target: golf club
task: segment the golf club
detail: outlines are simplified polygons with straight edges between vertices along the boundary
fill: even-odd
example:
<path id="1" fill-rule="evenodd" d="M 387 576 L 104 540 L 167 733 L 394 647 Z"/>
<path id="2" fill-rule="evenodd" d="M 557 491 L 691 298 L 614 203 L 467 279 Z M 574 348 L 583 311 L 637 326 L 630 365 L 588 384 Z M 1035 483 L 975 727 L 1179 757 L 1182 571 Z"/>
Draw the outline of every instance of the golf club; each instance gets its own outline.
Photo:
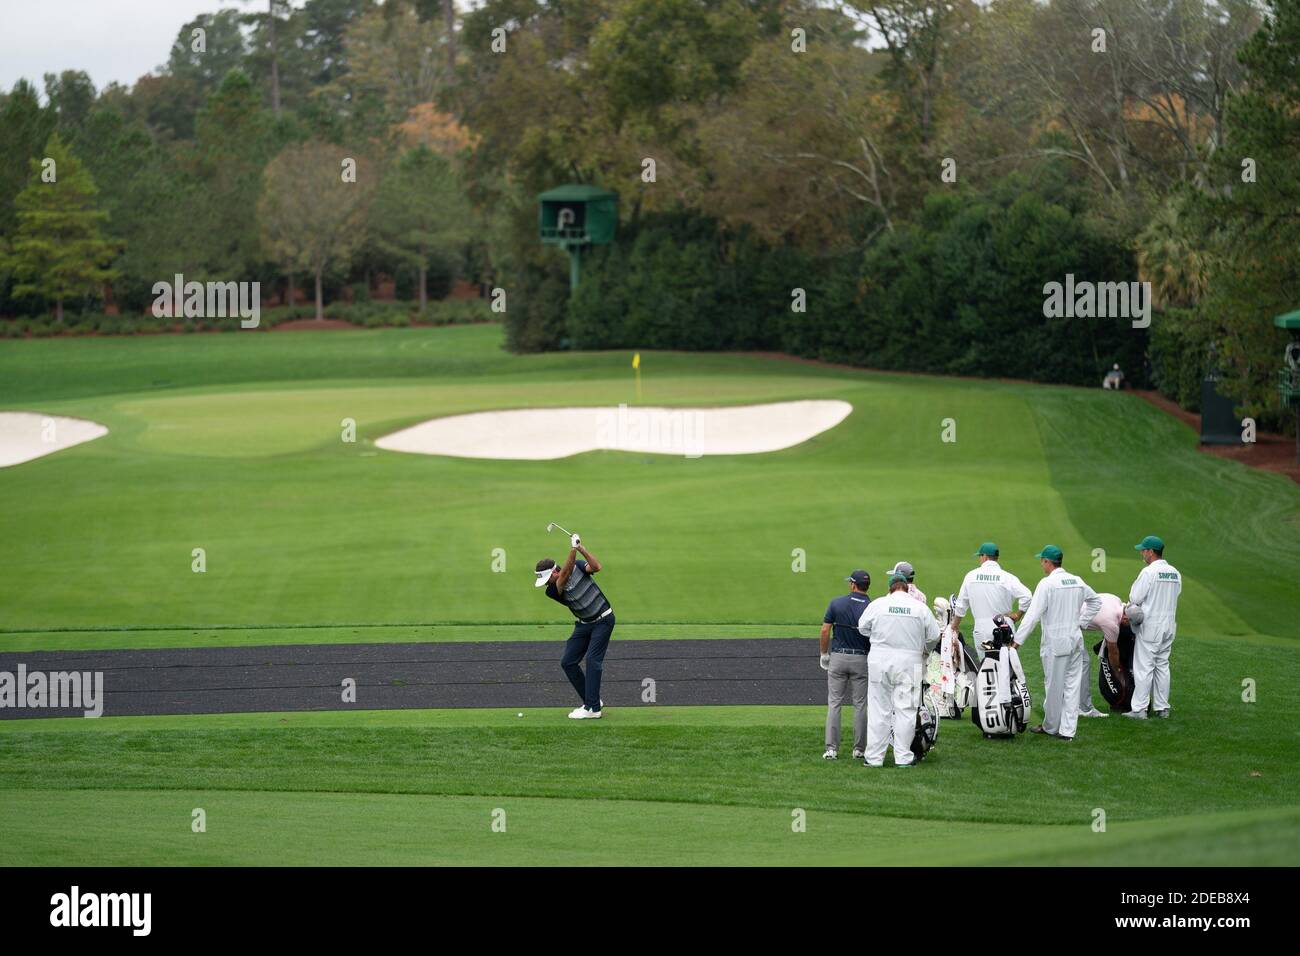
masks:
<path id="1" fill-rule="evenodd" d="M 560 530 L 567 535 L 572 536 L 571 532 L 556 523 L 552 522 L 547 525 L 546 531 L 550 532 L 556 529 Z"/>

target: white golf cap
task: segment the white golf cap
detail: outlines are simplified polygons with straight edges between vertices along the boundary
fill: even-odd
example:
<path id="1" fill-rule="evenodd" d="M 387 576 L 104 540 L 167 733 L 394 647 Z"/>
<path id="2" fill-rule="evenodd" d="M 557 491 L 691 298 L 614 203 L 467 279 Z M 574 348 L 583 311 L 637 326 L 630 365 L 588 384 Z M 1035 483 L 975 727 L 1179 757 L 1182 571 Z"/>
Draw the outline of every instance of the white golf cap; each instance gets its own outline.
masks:
<path id="1" fill-rule="evenodd" d="M 536 572 L 535 588 L 543 587 L 548 584 L 553 571 L 556 569 L 553 565 L 552 567 L 537 571 Z"/>
<path id="2" fill-rule="evenodd" d="M 913 566 L 909 563 L 904 561 L 900 561 L 892 568 L 885 573 L 890 576 L 897 575 L 901 575 L 909 579 L 913 577 L 915 573 Z"/>

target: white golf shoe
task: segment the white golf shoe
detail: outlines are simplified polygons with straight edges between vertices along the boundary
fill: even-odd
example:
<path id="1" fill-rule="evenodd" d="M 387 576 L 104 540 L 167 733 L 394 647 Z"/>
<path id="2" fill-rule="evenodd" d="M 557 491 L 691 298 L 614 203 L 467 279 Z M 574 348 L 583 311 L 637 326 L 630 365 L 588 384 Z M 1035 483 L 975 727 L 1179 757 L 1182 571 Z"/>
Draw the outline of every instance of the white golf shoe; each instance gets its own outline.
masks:
<path id="1" fill-rule="evenodd" d="M 1102 712 L 1094 707 L 1093 707 L 1088 710 L 1080 712 L 1079 716 L 1085 718 L 1105 718 L 1109 716 L 1109 714 Z"/>
<path id="2" fill-rule="evenodd" d="M 1154 712 L 1158 718 L 1167 719 L 1170 717 L 1170 710 L 1167 708 L 1165 709 L 1158 710 Z"/>
<path id="3" fill-rule="evenodd" d="M 602 713 L 598 711 L 591 711 L 584 706 L 575 709 L 567 715 L 571 719 L 601 719 Z"/>
<path id="4" fill-rule="evenodd" d="M 853 759 L 864 759 L 865 755 L 865 751 L 858 748 L 854 748 L 852 752 Z"/>
<path id="5" fill-rule="evenodd" d="M 838 757 L 837 749 L 828 747 L 823 755 L 823 759 L 828 760 L 836 760 Z"/>
<path id="6" fill-rule="evenodd" d="M 1132 719 L 1147 720 L 1147 713 L 1143 711 L 1128 711 L 1123 714 L 1124 717 Z"/>

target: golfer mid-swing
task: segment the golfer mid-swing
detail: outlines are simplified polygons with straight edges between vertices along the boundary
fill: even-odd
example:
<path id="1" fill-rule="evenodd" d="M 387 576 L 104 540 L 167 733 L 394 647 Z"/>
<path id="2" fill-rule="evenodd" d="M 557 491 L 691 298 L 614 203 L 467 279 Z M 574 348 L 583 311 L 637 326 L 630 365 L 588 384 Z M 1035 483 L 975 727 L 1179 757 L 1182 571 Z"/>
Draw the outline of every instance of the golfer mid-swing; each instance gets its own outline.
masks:
<path id="1" fill-rule="evenodd" d="M 603 566 L 581 543 L 580 536 L 574 533 L 571 537 L 571 549 L 563 567 L 558 567 L 554 559 L 547 558 L 537 562 L 535 587 L 545 587 L 547 596 L 567 607 L 577 619 L 572 633 L 567 641 L 561 663 L 562 668 L 584 704 L 567 715 L 572 719 L 601 718 L 603 703 L 600 698 L 600 688 L 605 654 L 615 625 L 615 619 L 611 605 L 593 577 Z M 586 675 L 578 663 L 586 656 Z M 579 552 L 585 560 L 576 559 Z"/>

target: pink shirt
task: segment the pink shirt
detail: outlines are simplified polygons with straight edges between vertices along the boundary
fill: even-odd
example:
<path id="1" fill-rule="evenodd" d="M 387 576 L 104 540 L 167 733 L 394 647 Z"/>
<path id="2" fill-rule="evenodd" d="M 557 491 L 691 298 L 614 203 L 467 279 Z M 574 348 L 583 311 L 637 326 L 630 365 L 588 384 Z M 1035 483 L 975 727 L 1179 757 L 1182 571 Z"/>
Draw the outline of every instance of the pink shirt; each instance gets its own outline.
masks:
<path id="1" fill-rule="evenodd" d="M 1099 594 L 1102 602 L 1101 608 L 1085 629 L 1101 631 L 1108 643 L 1113 643 L 1117 642 L 1120 626 L 1120 621 L 1124 610 L 1125 604 L 1117 595 L 1106 593 Z"/>
<path id="2" fill-rule="evenodd" d="M 925 594 L 918 589 L 914 584 L 909 583 L 907 593 L 916 600 L 923 604 L 928 606 L 928 602 Z"/>

